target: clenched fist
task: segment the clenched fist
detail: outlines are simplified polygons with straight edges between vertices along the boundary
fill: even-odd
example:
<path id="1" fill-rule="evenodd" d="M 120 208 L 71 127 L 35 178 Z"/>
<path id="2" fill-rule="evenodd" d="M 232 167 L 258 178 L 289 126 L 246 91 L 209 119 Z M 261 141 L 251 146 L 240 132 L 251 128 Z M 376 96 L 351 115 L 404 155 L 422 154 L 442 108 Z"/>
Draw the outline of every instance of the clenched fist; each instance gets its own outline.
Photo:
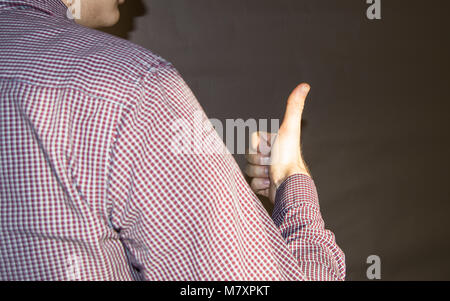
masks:
<path id="1" fill-rule="evenodd" d="M 304 174 L 310 176 L 309 172 L 302 157 L 300 141 L 301 141 L 301 125 L 303 109 L 305 104 L 306 99 L 311 87 L 307 84 L 300 84 L 291 94 L 287 102 L 287 107 L 283 122 L 277 134 L 275 133 L 257 132 L 252 135 L 249 152 L 248 150 L 246 157 L 248 164 L 245 169 L 245 173 L 252 178 L 251 185 L 253 191 L 257 194 L 265 196 L 274 202 L 277 189 L 289 176 L 296 174 Z"/>

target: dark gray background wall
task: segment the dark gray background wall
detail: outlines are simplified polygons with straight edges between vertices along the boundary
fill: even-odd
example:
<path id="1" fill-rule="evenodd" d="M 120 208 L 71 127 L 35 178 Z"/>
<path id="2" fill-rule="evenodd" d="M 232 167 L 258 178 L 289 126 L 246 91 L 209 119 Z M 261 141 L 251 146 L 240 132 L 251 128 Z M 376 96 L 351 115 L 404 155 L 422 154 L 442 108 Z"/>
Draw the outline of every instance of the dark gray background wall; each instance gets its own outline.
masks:
<path id="1" fill-rule="evenodd" d="M 122 8 L 123 18 L 120 24 L 109 31 L 150 49 L 174 63 L 194 92 L 210 118 L 226 119 L 249 118 L 263 119 L 282 118 L 287 96 L 297 83 L 307 80 L 313 87 L 305 113 L 306 122 L 303 137 L 304 153 L 318 187 L 323 215 L 328 227 L 335 232 L 338 242 L 347 255 L 348 280 L 366 280 L 367 256 L 375 254 L 382 258 L 382 280 L 450 280 L 449 159 L 449 86 L 450 82 L 448 1 L 382 0 L 382 21 L 369 21 L 365 16 L 366 0 L 129 0 Z M 242 156 L 235 156 L 242 167 L 244 162 Z"/>

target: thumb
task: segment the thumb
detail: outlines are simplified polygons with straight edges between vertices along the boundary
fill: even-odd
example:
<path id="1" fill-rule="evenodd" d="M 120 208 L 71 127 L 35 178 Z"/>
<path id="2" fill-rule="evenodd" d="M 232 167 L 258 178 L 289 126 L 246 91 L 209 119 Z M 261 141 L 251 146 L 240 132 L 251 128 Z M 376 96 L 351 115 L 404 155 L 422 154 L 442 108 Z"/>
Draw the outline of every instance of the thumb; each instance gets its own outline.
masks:
<path id="1" fill-rule="evenodd" d="M 300 139 L 302 115 L 306 98 L 310 90 L 310 86 L 306 83 L 302 83 L 294 89 L 288 99 L 286 111 L 283 122 L 280 129 L 281 130 L 294 135 Z"/>

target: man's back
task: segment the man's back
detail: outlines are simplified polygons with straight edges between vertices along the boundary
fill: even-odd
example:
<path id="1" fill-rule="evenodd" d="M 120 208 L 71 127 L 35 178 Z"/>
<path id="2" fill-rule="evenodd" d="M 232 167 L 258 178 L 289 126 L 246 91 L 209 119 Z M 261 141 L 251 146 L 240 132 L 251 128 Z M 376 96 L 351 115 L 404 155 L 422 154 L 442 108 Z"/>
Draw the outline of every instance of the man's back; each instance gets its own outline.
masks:
<path id="1" fill-rule="evenodd" d="M 220 138 L 208 129 L 200 129 L 200 140 L 209 142 L 201 153 L 181 153 L 174 149 L 173 137 L 190 142 L 191 132 L 180 131 L 179 119 L 189 128 L 195 128 L 197 114 L 206 119 L 200 106 L 178 73 L 170 64 L 146 50 L 120 39 L 80 26 L 65 18 L 66 7 L 58 0 L 0 0 L 0 193 L 0 279 L 85 280 L 181 279 L 185 280 L 302 279 L 342 279 L 344 275 L 343 254 L 335 244 L 333 235 L 324 229 L 317 206 L 306 213 L 320 226 L 306 233 L 301 246 L 290 251 L 286 241 L 247 184 L 230 153 L 215 153 L 216 146 L 221 144 Z M 292 181 L 308 185 L 304 197 L 315 199 L 314 185 L 310 179 L 300 176 Z M 305 264 L 297 261 L 298 255 L 305 257 Z"/>
<path id="2" fill-rule="evenodd" d="M 109 223 L 109 212 L 112 208 L 107 203 L 107 179 L 114 134 L 128 101 L 150 69 L 166 63 L 162 60 L 127 42 L 78 25 L 67 19 L 62 18 L 54 19 L 49 13 L 65 13 L 66 9 L 61 2 L 51 1 L 37 6 L 15 3 L 0 3 L 0 122 L 1 148 L 0 275 L 0 279 L 63 279 L 78 278 L 80 270 L 84 279 L 133 279 L 119 236 Z"/>

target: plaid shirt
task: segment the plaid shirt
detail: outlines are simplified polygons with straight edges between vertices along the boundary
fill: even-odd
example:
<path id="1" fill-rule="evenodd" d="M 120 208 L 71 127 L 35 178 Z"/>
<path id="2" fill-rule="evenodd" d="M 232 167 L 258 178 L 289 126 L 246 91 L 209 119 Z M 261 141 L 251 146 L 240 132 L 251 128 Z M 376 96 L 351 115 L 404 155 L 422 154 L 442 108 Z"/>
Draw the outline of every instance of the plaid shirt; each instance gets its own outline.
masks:
<path id="1" fill-rule="evenodd" d="M 180 133 L 173 127 L 174 120 L 181 119 L 193 124 L 195 113 L 203 111 L 193 94 L 174 67 L 165 60 L 130 42 L 78 25 L 66 15 L 67 9 L 60 0 L 0 0 L 0 280 L 342 280 L 345 275 L 344 253 L 337 246 L 333 234 L 324 228 L 315 187 L 312 179 L 303 175 L 290 176 L 278 190 L 274 213 L 271 218 L 250 188 L 231 154 L 210 152 L 194 154 L 172 152 L 171 138 Z M 200 134 L 208 149 L 223 143 L 215 131 L 204 130 Z"/>

